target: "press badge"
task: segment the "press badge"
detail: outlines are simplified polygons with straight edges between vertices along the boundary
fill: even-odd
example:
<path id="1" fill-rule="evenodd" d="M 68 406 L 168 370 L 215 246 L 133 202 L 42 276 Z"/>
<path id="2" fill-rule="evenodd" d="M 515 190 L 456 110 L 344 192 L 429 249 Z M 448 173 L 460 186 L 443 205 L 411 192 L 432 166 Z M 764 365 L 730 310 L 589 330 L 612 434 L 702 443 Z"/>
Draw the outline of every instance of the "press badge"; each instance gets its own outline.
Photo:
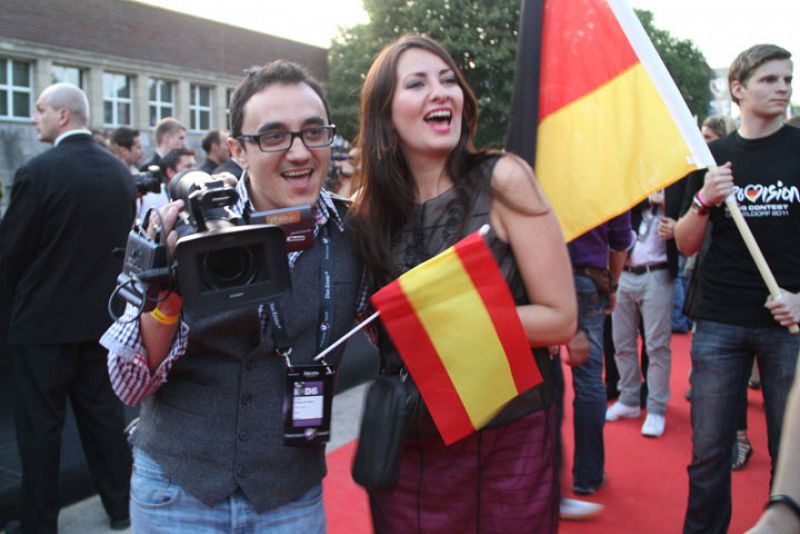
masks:
<path id="1" fill-rule="evenodd" d="M 286 368 L 286 383 L 283 406 L 284 418 L 284 444 L 293 446 L 324 443 L 330 440 L 330 428 L 335 372 L 334 368 L 325 364 L 314 365 L 293 366 Z"/>

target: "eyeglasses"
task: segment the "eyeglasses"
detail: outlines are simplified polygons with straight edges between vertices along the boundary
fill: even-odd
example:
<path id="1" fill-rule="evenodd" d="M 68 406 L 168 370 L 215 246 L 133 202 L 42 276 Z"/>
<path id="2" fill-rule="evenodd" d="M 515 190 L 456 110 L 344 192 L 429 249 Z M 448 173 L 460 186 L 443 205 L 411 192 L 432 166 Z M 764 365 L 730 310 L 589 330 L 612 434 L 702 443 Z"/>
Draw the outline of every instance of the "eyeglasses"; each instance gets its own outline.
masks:
<path id="1" fill-rule="evenodd" d="M 336 129 L 334 125 L 328 125 L 326 126 L 315 126 L 296 131 L 276 130 L 254 135 L 242 135 L 237 138 L 241 141 L 249 141 L 257 144 L 262 152 L 277 152 L 289 150 L 291 147 L 295 137 L 299 137 L 306 148 L 320 148 L 332 145 Z"/>

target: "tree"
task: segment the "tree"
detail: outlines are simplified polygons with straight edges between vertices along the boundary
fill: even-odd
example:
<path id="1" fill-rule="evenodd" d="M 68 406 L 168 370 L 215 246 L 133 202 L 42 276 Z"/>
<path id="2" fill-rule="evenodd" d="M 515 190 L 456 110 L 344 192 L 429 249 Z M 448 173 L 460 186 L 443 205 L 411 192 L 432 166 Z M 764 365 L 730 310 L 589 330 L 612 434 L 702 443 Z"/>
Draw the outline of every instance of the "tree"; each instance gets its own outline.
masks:
<path id="1" fill-rule="evenodd" d="M 333 118 L 339 133 L 349 140 L 354 139 L 358 128 L 359 95 L 367 70 L 378 52 L 387 44 L 407 32 L 424 33 L 440 41 L 451 54 L 478 98 L 480 117 L 476 146 L 503 147 L 513 84 L 520 0 L 364 0 L 364 7 L 371 19 L 369 23 L 340 30 L 329 51 L 329 89 Z M 654 26 L 651 12 L 637 10 L 637 14 L 691 109 L 702 120 L 707 113 L 709 69 L 703 56 L 689 40 L 676 40 L 669 33 Z"/>
<path id="2" fill-rule="evenodd" d="M 370 23 L 339 31 L 329 52 L 331 106 L 338 131 L 347 138 L 353 139 L 357 130 L 358 110 L 358 95 L 366 73 L 373 59 L 385 45 L 407 32 L 423 33 L 441 42 L 450 53 L 475 92 L 479 102 L 480 118 L 477 145 L 501 147 L 504 139 L 508 109 L 510 105 L 519 12 L 519 0 L 364 0 L 364 6 L 370 18 Z"/>

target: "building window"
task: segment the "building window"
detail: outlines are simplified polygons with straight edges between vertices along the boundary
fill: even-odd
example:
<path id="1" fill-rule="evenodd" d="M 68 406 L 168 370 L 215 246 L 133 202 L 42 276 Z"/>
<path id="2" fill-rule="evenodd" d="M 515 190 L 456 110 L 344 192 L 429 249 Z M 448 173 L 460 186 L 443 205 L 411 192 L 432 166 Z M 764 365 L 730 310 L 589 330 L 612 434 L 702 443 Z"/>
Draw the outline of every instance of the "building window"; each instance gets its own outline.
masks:
<path id="1" fill-rule="evenodd" d="M 32 66 L 30 62 L 7 59 L 0 59 L 0 118 L 9 119 L 27 119 L 31 118 L 32 102 Z"/>
<path id="2" fill-rule="evenodd" d="M 194 131 L 208 130 L 210 127 L 211 103 L 211 87 L 203 86 L 196 84 L 191 84 L 190 89 L 190 129 Z"/>
<path id="3" fill-rule="evenodd" d="M 131 125 L 132 111 L 132 77 L 123 74 L 111 73 L 103 73 L 103 80 L 104 110 L 104 125 L 110 127 L 116 127 L 122 125 Z"/>
<path id="4" fill-rule="evenodd" d="M 169 81 L 157 79 L 149 79 L 149 123 L 150 127 L 155 127 L 159 120 L 166 117 L 175 117 L 175 83 Z"/>
<path id="5" fill-rule="evenodd" d="M 85 80 L 83 72 L 80 68 L 53 64 L 51 72 L 51 77 L 52 83 L 66 82 L 85 90 Z"/>
<path id="6" fill-rule="evenodd" d="M 230 130 L 231 125 L 230 124 L 230 108 L 231 98 L 234 90 L 231 88 L 226 88 L 225 111 L 225 115 L 226 129 Z"/>

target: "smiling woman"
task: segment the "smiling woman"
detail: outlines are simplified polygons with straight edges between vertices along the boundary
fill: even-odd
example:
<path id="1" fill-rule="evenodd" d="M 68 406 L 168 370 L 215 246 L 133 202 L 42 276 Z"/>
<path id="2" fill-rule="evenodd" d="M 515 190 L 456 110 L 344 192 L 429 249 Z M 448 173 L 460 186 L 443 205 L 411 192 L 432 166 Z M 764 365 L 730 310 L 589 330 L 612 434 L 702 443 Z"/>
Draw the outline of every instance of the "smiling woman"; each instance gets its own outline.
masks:
<path id="1" fill-rule="evenodd" d="M 472 140 L 477 128 L 478 111 L 475 96 L 446 50 L 437 42 L 421 35 L 408 35 L 387 46 L 371 66 L 362 89 L 359 142 L 362 187 L 352 211 L 356 244 L 376 289 L 453 245 L 458 240 L 490 222 L 487 243 L 509 287 L 530 348 L 530 355 L 547 385 L 531 388 L 511 400 L 478 431 L 446 446 L 424 402 L 414 417 L 401 454 L 399 480 L 395 487 L 369 490 L 372 516 L 376 532 L 443 532 L 507 531 L 554 532 L 557 528 L 558 491 L 554 457 L 555 413 L 548 390 L 552 379 L 552 365 L 545 346 L 568 341 L 576 327 L 576 300 L 566 248 L 555 218 L 528 165 L 513 156 L 475 149 Z M 404 362 L 385 330 L 378 333 L 382 374 L 406 374 Z M 409 368 L 412 380 L 425 381 L 425 369 Z M 488 355 L 470 345 L 471 357 L 484 358 Z M 481 371 L 464 364 L 473 377 Z"/>

